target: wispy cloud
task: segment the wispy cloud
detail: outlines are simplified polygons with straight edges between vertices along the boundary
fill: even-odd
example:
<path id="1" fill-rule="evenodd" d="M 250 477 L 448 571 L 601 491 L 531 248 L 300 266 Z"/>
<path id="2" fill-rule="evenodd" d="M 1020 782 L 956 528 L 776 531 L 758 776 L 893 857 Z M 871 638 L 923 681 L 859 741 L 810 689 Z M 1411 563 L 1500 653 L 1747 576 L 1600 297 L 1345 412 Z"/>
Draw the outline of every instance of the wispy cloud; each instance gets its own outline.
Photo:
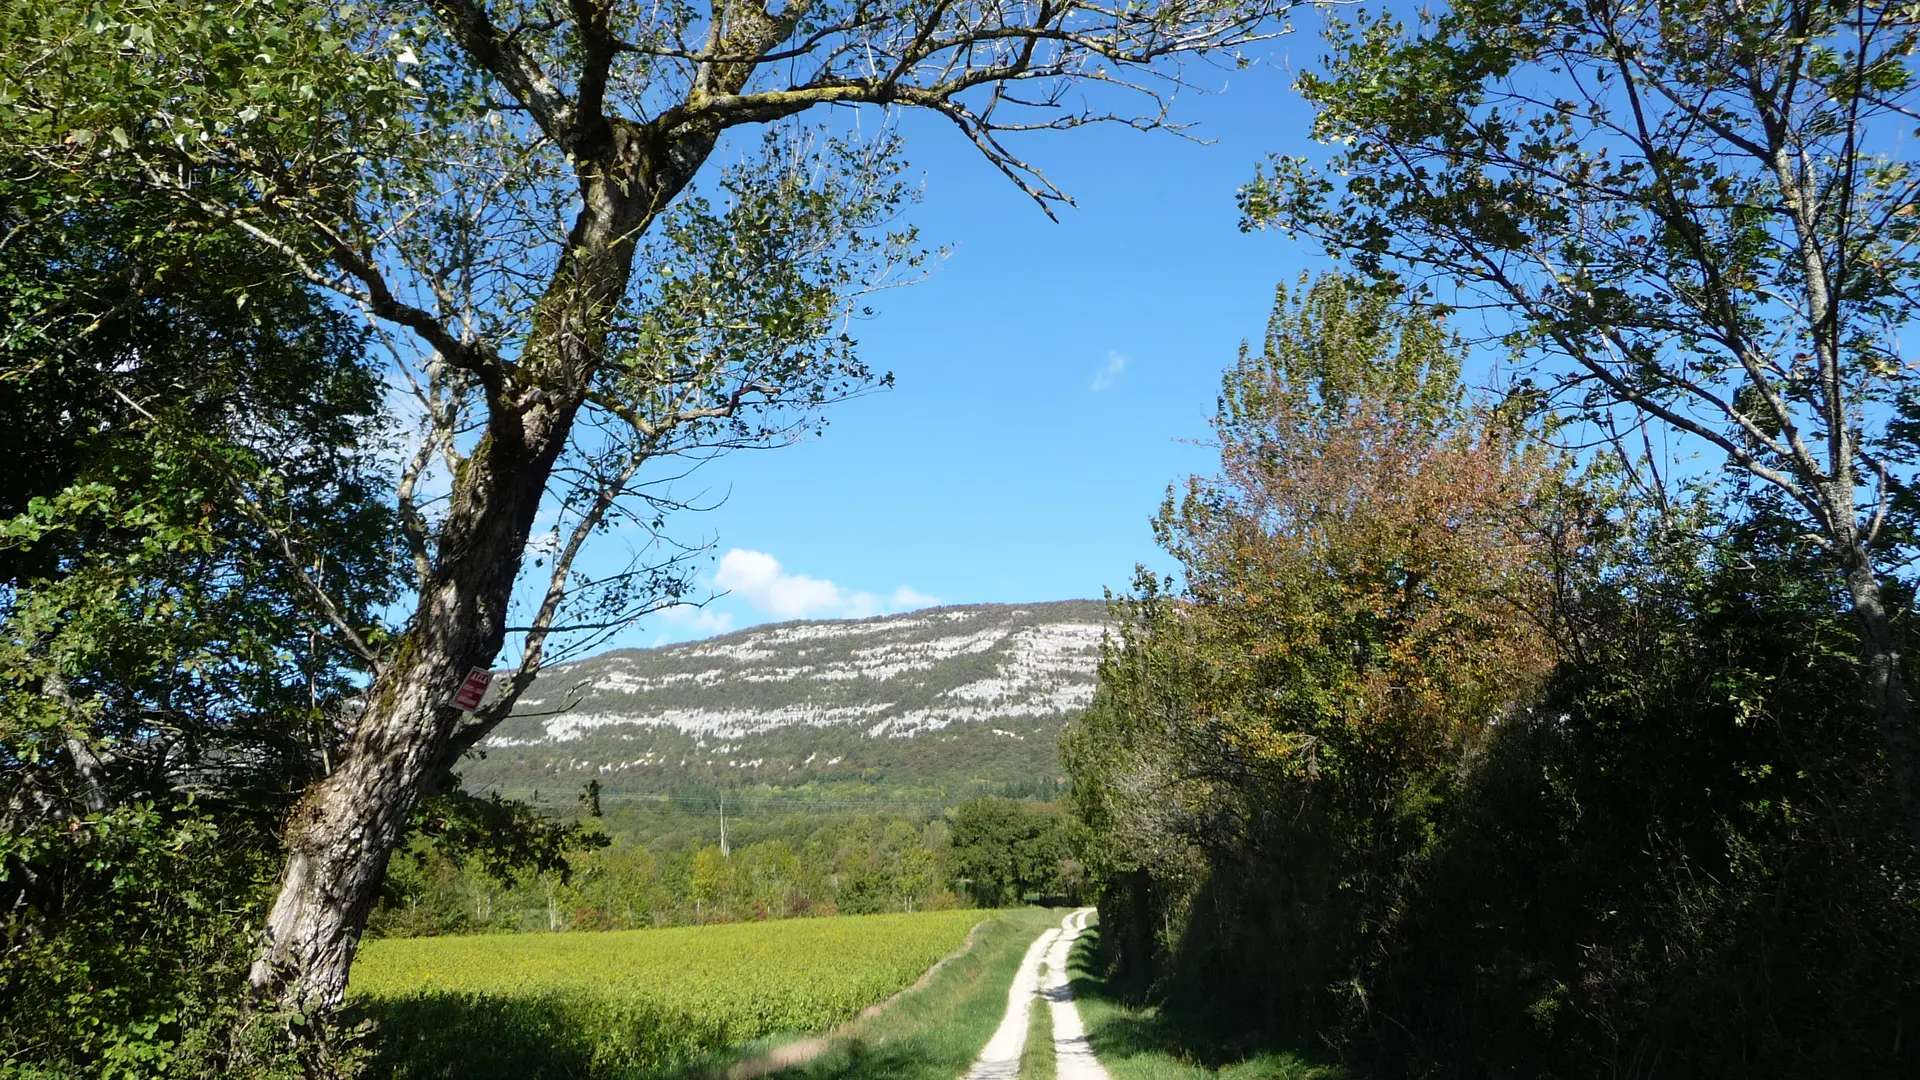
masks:
<path id="1" fill-rule="evenodd" d="M 1094 376 L 1091 386 L 1092 392 L 1099 393 L 1110 387 L 1130 362 L 1128 357 L 1118 352 L 1109 351 L 1106 366 Z"/>
<path id="2" fill-rule="evenodd" d="M 900 586 L 892 595 L 890 599 L 891 606 L 896 610 L 909 610 L 935 606 L 940 603 L 938 598 L 928 594 L 922 593 L 907 586 Z"/>
<path id="3" fill-rule="evenodd" d="M 856 592 L 847 596 L 841 614 L 851 618 L 863 618 L 875 615 L 913 610 L 938 605 L 939 599 L 907 586 L 901 586 L 890 595 L 884 597 L 868 592 Z"/>
<path id="4" fill-rule="evenodd" d="M 660 621 L 672 627 L 676 633 L 703 636 L 726 633 L 734 628 L 734 615 L 729 612 L 717 612 L 707 607 L 698 607 L 688 604 L 664 608 L 659 613 Z"/>
<path id="5" fill-rule="evenodd" d="M 741 597 L 761 611 L 781 618 L 840 617 L 860 618 L 938 604 L 938 599 L 903 585 L 887 597 L 869 592 L 846 590 L 831 581 L 787 572 L 776 558 L 764 552 L 735 548 L 723 554 L 713 579 L 716 586 Z"/>

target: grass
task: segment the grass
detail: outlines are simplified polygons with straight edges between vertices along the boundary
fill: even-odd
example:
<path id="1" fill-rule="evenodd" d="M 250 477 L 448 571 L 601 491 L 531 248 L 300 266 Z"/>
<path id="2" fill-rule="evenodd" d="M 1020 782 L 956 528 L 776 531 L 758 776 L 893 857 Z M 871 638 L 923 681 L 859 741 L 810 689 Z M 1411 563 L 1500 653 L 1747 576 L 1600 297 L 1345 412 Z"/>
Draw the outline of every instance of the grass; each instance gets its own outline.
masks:
<path id="1" fill-rule="evenodd" d="M 1020 1071 L 1020 1080 L 1055 1080 L 1057 1064 L 1054 1046 L 1050 1003 L 1044 996 L 1036 995 L 1030 1012 L 1027 1040 L 1023 1049 Z M 1042 963 L 1042 985 L 1045 985 L 1046 964 Z"/>
<path id="2" fill-rule="evenodd" d="M 1042 932 L 1059 921 L 1059 912 L 1033 908 L 998 912 L 977 931 L 973 949 L 941 969 L 925 988 L 906 996 L 875 1017 L 832 1039 L 827 1051 L 809 1063 L 777 1073 L 779 1080 L 955 1080 L 968 1070 L 1005 1013 L 1008 988 L 1029 944 Z"/>
<path id="3" fill-rule="evenodd" d="M 927 968 L 959 947 L 971 928 L 991 913 L 938 912 L 909 915 L 850 917 L 627 932 L 506 935 L 370 941 L 355 965 L 350 1006 L 377 1024 L 375 1074 L 402 1080 L 666 1080 L 696 1076 L 786 1036 L 822 1031 L 913 983 Z"/>
<path id="4" fill-rule="evenodd" d="M 1351 1074 L 1339 1067 L 1311 1061 L 1292 1053 L 1276 1052 L 1259 1053 L 1222 1060 L 1217 1043 L 1181 1031 L 1161 1017 L 1153 1007 L 1130 1005 L 1111 993 L 1095 962 L 1099 931 L 1090 927 L 1075 945 L 1069 964 L 1075 998 L 1095 1055 L 1114 1080 L 1352 1080 Z"/>

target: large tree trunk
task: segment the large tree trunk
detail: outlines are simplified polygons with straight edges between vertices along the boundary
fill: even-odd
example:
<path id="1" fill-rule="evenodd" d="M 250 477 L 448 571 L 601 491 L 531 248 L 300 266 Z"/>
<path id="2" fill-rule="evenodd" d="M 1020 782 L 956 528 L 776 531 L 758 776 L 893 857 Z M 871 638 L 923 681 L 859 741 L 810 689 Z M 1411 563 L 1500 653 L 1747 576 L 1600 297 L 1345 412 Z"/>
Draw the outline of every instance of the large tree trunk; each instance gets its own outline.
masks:
<path id="1" fill-rule="evenodd" d="M 335 771 L 306 792 L 287 822 L 284 842 L 287 860 L 250 980 L 255 996 L 304 1010 L 335 1007 L 344 994 L 349 966 L 391 855 L 422 793 L 439 772 L 447 740 L 462 714 L 449 703 L 470 667 L 489 665 L 503 643 L 507 604 L 548 475 L 573 419 L 578 403 L 537 404 L 523 412 L 522 439 L 511 441 L 489 434 L 463 471 L 445 527 L 434 576 L 422 594 L 410 629 L 371 688 L 366 709 Z"/>
<path id="2" fill-rule="evenodd" d="M 1856 542 L 1847 553 L 1846 580 L 1859 633 L 1870 701 L 1883 743 L 1890 778 L 1912 845 L 1920 851 L 1920 740 L 1916 740 L 1910 697 L 1904 681 L 1900 644 L 1869 554 Z"/>
<path id="3" fill-rule="evenodd" d="M 449 739 L 461 716 L 450 701 L 470 667 L 491 665 L 504 642 L 508 603 L 545 487 L 600 365 L 612 317 L 629 287 L 638 240 L 693 176 L 717 143 L 717 129 L 679 129 L 667 134 L 601 120 L 587 126 L 572 145 L 582 204 L 552 280 L 533 314 L 527 343 L 509 377 L 502 368 L 489 385 L 487 431 L 455 479 L 451 503 L 412 623 L 369 692 L 368 705 L 336 770 L 304 795 L 288 820 L 283 844 L 288 858 L 250 978 L 252 997 L 307 1011 L 331 1009 L 342 1001 L 353 956 L 389 861 L 421 796 L 448 768 Z M 738 90 L 737 80 L 718 89 Z"/>
<path id="4" fill-rule="evenodd" d="M 534 313 L 529 342 L 510 378 L 499 376 L 489 388 L 487 431 L 458 473 L 430 572 L 409 628 L 369 691 L 368 704 L 335 771 L 306 792 L 288 819 L 283 842 L 287 861 L 250 976 L 251 996 L 305 1012 L 332 1009 L 342 1001 L 357 943 L 382 885 L 388 862 L 421 796 L 446 771 L 449 739 L 462 715 L 450 702 L 470 667 L 490 666 L 504 642 L 508 604 L 542 495 L 599 364 L 611 316 L 629 285 L 637 240 L 653 218 L 690 178 L 714 140 L 692 140 L 674 168 L 655 168 L 631 130 L 603 130 L 582 176 L 582 208 L 551 284 Z"/>

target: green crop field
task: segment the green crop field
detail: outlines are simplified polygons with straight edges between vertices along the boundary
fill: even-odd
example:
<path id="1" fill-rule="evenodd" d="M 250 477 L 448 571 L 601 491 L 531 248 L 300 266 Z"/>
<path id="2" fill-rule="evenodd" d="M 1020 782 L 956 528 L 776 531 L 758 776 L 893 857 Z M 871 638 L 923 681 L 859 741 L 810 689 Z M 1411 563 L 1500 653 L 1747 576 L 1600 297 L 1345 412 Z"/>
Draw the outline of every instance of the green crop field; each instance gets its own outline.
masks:
<path id="1" fill-rule="evenodd" d="M 570 1077 L 619 1078 L 669 1076 L 730 1047 L 773 1034 L 821 1031 L 912 983 L 927 968 L 959 947 L 983 912 L 949 912 L 808 919 L 627 932 L 502 935 L 380 940 L 365 944 L 352 974 L 351 1002 L 357 1014 L 376 1022 L 381 1074 L 404 1078 Z"/>

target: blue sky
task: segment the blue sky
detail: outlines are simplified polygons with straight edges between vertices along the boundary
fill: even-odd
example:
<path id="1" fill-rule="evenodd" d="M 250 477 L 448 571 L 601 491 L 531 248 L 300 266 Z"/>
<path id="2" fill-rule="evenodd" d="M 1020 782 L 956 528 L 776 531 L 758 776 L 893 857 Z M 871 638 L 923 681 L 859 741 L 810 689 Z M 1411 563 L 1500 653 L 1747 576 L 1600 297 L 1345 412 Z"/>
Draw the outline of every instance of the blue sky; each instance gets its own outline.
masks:
<path id="1" fill-rule="evenodd" d="M 1261 335 L 1277 282 L 1325 265 L 1311 248 L 1275 233 L 1240 233 L 1234 195 L 1266 153 L 1319 154 L 1305 136 L 1312 114 L 1292 92 L 1290 66 L 1319 56 L 1317 34 L 1305 26 L 1265 48 L 1265 63 L 1244 71 L 1197 73 L 1220 93 L 1182 97 L 1174 113 L 1210 144 L 1113 127 L 1034 135 L 1015 146 L 1077 200 L 1054 224 L 940 120 L 910 114 L 901 121 L 914 171 L 924 177 L 925 199 L 911 215 L 927 241 L 953 250 L 924 282 L 878 296 L 875 318 L 854 325 L 866 362 L 897 377 L 895 389 L 834 406 L 825 436 L 779 450 L 732 455 L 701 470 L 700 486 L 726 501 L 717 510 L 680 517 L 676 535 L 714 544 L 702 580 L 723 595 L 701 611 L 658 614 L 612 641 L 613 646 L 652 645 L 785 618 L 863 615 L 940 603 L 1022 602 L 1091 597 L 1126 587 L 1136 563 L 1173 569 L 1154 547 L 1148 523 L 1169 483 L 1212 465 L 1204 440 L 1220 377 L 1242 339 Z"/>

